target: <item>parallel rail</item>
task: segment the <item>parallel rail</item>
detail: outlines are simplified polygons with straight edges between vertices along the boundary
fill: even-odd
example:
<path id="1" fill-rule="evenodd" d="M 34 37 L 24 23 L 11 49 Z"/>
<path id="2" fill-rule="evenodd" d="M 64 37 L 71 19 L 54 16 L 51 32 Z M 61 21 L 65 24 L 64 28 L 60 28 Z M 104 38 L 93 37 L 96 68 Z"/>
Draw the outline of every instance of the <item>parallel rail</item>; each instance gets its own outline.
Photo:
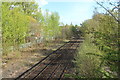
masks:
<path id="1" fill-rule="evenodd" d="M 71 61 L 71 57 L 73 57 L 73 54 L 76 50 L 79 45 L 80 41 L 81 43 L 80 39 L 75 39 L 73 40 L 72 40 L 66 43 L 60 47 L 56 50 L 51 53 L 37 63 L 33 66 L 17 77 L 15 80 L 21 80 L 25 79 L 34 80 L 38 79 L 43 80 L 53 80 L 51 79 L 55 78 L 59 80 L 61 80 L 63 77 L 65 71 L 71 62 L 69 61 Z"/>

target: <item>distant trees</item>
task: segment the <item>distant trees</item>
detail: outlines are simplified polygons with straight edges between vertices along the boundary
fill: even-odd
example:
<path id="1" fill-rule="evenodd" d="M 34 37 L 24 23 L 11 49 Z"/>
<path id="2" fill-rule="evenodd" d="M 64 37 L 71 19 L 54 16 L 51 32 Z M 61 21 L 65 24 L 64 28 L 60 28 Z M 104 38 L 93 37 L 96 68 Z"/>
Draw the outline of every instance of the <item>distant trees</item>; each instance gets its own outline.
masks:
<path id="1" fill-rule="evenodd" d="M 60 18 L 57 12 L 51 12 L 50 14 L 48 10 L 46 10 L 44 18 L 44 26 L 46 27 L 43 28 L 44 34 L 43 35 L 47 38 L 45 39 L 49 39 L 52 38 L 50 39 L 54 38 L 53 39 L 58 35 L 59 35 L 61 31 L 61 27 L 59 27 L 60 22 L 59 21 Z"/>
<path id="2" fill-rule="evenodd" d="M 71 24 L 70 25 L 66 24 L 65 26 L 62 26 L 62 36 L 63 38 L 68 39 L 74 37 L 80 37 L 81 32 L 80 29 L 81 27 L 80 26 L 76 26 L 75 24 L 75 26 Z"/>

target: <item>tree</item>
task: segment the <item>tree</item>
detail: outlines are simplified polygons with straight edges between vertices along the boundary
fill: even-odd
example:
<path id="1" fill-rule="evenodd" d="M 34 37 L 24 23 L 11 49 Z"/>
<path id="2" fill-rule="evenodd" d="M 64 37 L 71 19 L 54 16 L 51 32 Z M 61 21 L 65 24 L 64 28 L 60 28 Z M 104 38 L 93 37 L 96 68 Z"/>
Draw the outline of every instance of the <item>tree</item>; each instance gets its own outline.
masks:
<path id="1" fill-rule="evenodd" d="M 119 33 L 120 27 L 119 28 L 120 24 L 120 0 L 118 1 L 114 1 L 118 4 L 113 4 L 113 3 L 108 1 L 110 5 L 114 6 L 113 7 L 111 11 L 107 9 L 104 5 L 97 1 L 96 2 L 96 3 L 106 10 L 116 21 L 117 23 L 118 21 L 118 32 L 117 30 L 118 33 L 116 39 L 117 37 L 118 48 L 119 46 L 118 53 L 120 50 L 120 31 Z M 117 10 L 117 15 L 119 16 L 115 17 L 117 16 L 112 13 L 116 8 Z M 120 63 L 120 58 L 118 57 L 119 60 L 117 64 L 118 64 L 119 67 Z M 120 72 L 118 72 L 118 76 L 120 79 Z M 120 56 L 120 54 L 117 55 Z M 102 1 L 102 3 L 103 3 L 103 2 Z"/>
<path id="2" fill-rule="evenodd" d="M 97 71 L 100 71 L 100 73 L 98 72 L 98 74 L 102 73 L 101 75 L 102 75 L 101 77 L 105 76 L 106 77 L 112 77 L 114 76 L 115 78 L 115 75 L 106 71 L 104 67 L 108 67 L 109 65 L 110 70 L 114 72 L 114 71 L 117 72 L 118 67 L 116 65 L 118 64 L 116 64 L 118 60 L 118 54 L 117 56 L 118 52 L 117 39 L 117 33 L 118 27 L 116 26 L 118 26 L 116 21 L 115 21 L 113 17 L 107 14 L 102 14 L 98 13 L 100 14 L 95 14 L 92 19 L 90 19 L 84 22 L 83 25 L 85 32 L 84 30 L 85 38 L 85 43 L 91 44 L 90 46 L 89 44 L 88 50 L 92 45 L 92 44 L 97 47 L 98 47 L 98 51 L 94 53 L 93 54 L 92 50 L 85 54 L 89 55 L 87 56 L 93 55 L 100 58 L 101 63 L 97 64 L 99 65 L 98 69 L 96 68 L 97 66 L 94 68 L 98 70 Z M 83 48 L 84 50 L 84 45 Z M 97 52 L 99 52 L 100 50 L 100 53 Z"/>
<path id="3" fill-rule="evenodd" d="M 12 4 L 13 3 L 4 2 L 2 5 L 2 20 L 3 18 L 2 23 L 2 33 L 3 37 L 2 35 L 3 43 L 3 51 L 4 49 L 3 54 L 5 50 L 5 54 L 7 49 L 8 51 L 11 45 L 12 46 L 16 46 L 16 49 L 20 43 L 21 44 L 25 42 L 25 38 L 27 35 L 28 29 L 29 19 L 28 21 L 28 16 L 23 13 L 19 11 L 21 9 L 18 7 L 16 7 L 12 9 L 10 8 Z"/>

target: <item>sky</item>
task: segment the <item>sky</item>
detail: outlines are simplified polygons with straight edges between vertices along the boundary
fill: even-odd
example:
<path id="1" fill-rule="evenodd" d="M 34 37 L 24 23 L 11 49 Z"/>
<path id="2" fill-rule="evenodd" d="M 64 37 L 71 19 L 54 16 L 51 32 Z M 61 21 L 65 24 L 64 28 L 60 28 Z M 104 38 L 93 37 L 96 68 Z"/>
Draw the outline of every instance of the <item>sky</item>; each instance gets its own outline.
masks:
<path id="1" fill-rule="evenodd" d="M 72 23 L 74 25 L 79 25 L 84 21 L 88 19 L 91 19 L 93 14 L 94 9 L 95 5 L 96 7 L 97 5 L 94 0 L 36 0 L 36 1 L 39 5 L 39 6 L 42 10 L 46 10 L 47 9 L 51 12 L 58 12 L 58 13 L 60 17 L 60 22 L 63 22 L 65 24 L 70 24 Z"/>
<path id="2" fill-rule="evenodd" d="M 42 9 L 45 9 L 43 10 L 48 9 L 50 11 L 54 12 L 58 12 L 60 17 L 60 22 L 63 22 L 65 24 L 71 24 L 71 21 L 75 26 L 75 24 L 80 25 L 80 23 L 87 19 L 91 18 L 93 13 L 93 8 L 92 4 L 94 3 L 89 2 L 85 3 L 87 2 L 49 2 L 48 4 L 42 7 Z"/>

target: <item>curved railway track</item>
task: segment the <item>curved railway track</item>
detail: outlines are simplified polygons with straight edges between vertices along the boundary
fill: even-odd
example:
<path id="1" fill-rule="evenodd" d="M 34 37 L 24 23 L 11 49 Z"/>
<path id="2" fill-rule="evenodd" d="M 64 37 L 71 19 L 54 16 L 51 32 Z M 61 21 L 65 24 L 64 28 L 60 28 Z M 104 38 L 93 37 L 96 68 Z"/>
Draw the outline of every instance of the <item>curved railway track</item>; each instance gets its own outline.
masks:
<path id="1" fill-rule="evenodd" d="M 24 80 L 22 79 L 29 80 L 55 80 L 53 79 L 57 80 L 55 79 L 62 80 L 60 79 L 64 78 L 64 74 L 67 70 L 68 67 L 72 65 L 72 61 L 74 58 L 74 54 L 76 50 L 79 46 L 79 44 L 81 41 L 81 39 L 79 38 L 77 39 L 75 39 L 71 40 L 60 47 L 59 48 L 48 55 L 36 64 L 29 69 L 27 70 L 16 78 L 15 80 Z"/>

